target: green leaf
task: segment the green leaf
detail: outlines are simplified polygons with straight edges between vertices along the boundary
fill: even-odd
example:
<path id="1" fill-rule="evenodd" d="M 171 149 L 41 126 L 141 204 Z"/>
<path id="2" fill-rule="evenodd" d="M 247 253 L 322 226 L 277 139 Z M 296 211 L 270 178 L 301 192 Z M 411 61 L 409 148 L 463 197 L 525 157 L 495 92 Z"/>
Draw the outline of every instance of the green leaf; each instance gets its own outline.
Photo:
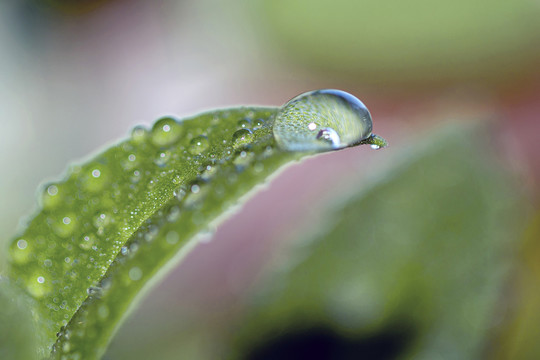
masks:
<path id="1" fill-rule="evenodd" d="M 65 180 L 44 186 L 41 202 L 42 208 L 29 223 L 26 230 L 11 243 L 9 276 L 34 299 L 35 314 L 40 327 L 44 329 L 49 349 L 41 349 L 42 354 L 51 349 L 55 358 L 90 359 L 101 356 L 119 323 L 133 304 L 133 300 L 143 287 L 175 255 L 179 258 L 195 244 L 195 235 L 210 231 L 239 200 L 283 165 L 307 155 L 367 142 L 371 140 L 371 119 L 366 109 L 360 116 L 354 116 L 361 103 L 337 90 L 310 93 L 294 99 L 288 104 L 309 102 L 305 109 L 325 109 L 324 114 L 318 116 L 315 110 L 309 114 L 317 126 L 335 133 L 331 141 L 304 127 L 302 113 L 279 118 L 303 134 L 301 139 L 290 137 L 287 142 L 308 141 L 319 145 L 302 152 L 291 152 L 277 146 L 272 127 L 279 108 L 240 108 L 209 112 L 181 122 L 169 117 L 158 120 L 150 132 L 140 127 L 134 129 L 130 138 L 107 150 L 84 164 L 71 166 Z M 348 136 L 347 129 L 355 129 L 355 137 Z"/>

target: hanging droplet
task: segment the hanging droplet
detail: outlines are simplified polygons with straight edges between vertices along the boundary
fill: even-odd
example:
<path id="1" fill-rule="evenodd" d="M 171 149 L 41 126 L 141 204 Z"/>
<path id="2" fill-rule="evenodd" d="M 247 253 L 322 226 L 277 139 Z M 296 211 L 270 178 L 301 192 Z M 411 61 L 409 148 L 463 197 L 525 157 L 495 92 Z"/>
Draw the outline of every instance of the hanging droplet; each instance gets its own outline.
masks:
<path id="1" fill-rule="evenodd" d="M 290 151 L 324 151 L 342 148 L 357 144 L 371 135 L 372 127 L 372 121 L 369 111 L 362 102 L 352 95 L 340 90 L 325 89 L 305 93 L 294 98 L 284 105 L 277 114 L 273 127 L 273 131 L 276 142 L 280 148 Z"/>
<path id="2" fill-rule="evenodd" d="M 234 147 L 238 147 L 249 144 L 253 139 L 253 134 L 251 130 L 247 129 L 240 129 L 235 132 L 232 137 Z"/>
<path id="3" fill-rule="evenodd" d="M 208 149 L 210 144 L 207 137 L 202 135 L 196 137 L 191 140 L 189 150 L 190 154 L 195 155 L 199 155 Z"/>
<path id="4" fill-rule="evenodd" d="M 161 147 L 165 147 L 174 144 L 179 138 L 182 132 L 182 127 L 178 121 L 171 117 L 165 117 L 156 121 L 151 131 L 151 137 L 152 143 L 156 146 Z"/>

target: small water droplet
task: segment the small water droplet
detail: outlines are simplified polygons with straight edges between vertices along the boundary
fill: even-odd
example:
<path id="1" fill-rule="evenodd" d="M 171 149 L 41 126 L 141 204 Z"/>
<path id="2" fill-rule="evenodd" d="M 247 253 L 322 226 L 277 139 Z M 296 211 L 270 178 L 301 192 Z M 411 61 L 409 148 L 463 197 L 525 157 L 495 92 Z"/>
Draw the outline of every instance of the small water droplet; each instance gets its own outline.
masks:
<path id="1" fill-rule="evenodd" d="M 42 205 L 43 209 L 48 210 L 52 209 L 59 205 L 62 201 L 62 197 L 60 194 L 60 189 L 58 185 L 54 184 L 50 184 L 45 186 L 42 196 Z"/>
<path id="2" fill-rule="evenodd" d="M 249 129 L 251 126 L 251 121 L 249 118 L 246 118 L 239 120 L 238 123 L 237 122 L 238 128 L 247 129 Z"/>
<path id="3" fill-rule="evenodd" d="M 156 121 L 151 131 L 151 140 L 154 145 L 158 147 L 164 147 L 169 146 L 173 144 L 179 139 L 182 132 L 182 127 L 178 121 L 171 117 L 165 117 Z"/>
<path id="4" fill-rule="evenodd" d="M 134 142 L 138 144 L 144 142 L 148 137 L 148 131 L 145 127 L 141 126 L 135 126 L 132 131 L 131 134 L 131 138 Z"/>
<path id="5" fill-rule="evenodd" d="M 185 196 L 187 192 L 185 187 L 183 186 L 179 187 L 174 193 L 174 195 L 177 199 L 178 201 L 182 201 Z"/>
<path id="6" fill-rule="evenodd" d="M 381 148 L 379 145 L 373 144 L 369 146 L 371 147 L 371 149 L 377 150 Z"/>
<path id="7" fill-rule="evenodd" d="M 32 296 L 36 298 L 40 298 L 44 296 L 49 293 L 52 289 L 51 281 L 42 274 L 38 273 L 34 273 L 33 275 L 28 278 L 27 289 Z"/>
<path id="8" fill-rule="evenodd" d="M 103 289 L 101 287 L 93 286 L 89 286 L 91 287 L 87 288 L 87 293 L 89 296 L 96 297 L 101 297 L 103 293 Z"/>
<path id="9" fill-rule="evenodd" d="M 154 161 L 154 163 L 160 167 L 165 167 L 169 162 L 172 156 L 170 151 L 162 151 L 161 153 L 160 151 Z"/>
<path id="10" fill-rule="evenodd" d="M 130 269 L 128 274 L 130 279 L 133 281 L 137 281 L 141 279 L 143 275 L 143 274 L 142 270 L 138 267 L 134 267 Z"/>
<path id="11" fill-rule="evenodd" d="M 124 247 L 121 247 L 121 251 L 120 251 L 123 256 L 124 254 L 124 256 L 128 254 L 129 250 L 126 246 L 122 246 Z"/>
<path id="12" fill-rule="evenodd" d="M 22 239 L 21 239 L 16 242 L 17 246 L 20 250 L 25 250 L 27 248 L 28 244 L 26 240 Z"/>
<path id="13" fill-rule="evenodd" d="M 190 154 L 194 155 L 198 155 L 202 153 L 208 149 L 210 144 L 209 143 L 208 138 L 205 136 L 201 135 L 196 137 L 191 140 L 189 150 Z"/>
<path id="14" fill-rule="evenodd" d="M 257 119 L 254 121 L 254 125 L 253 130 L 257 130 L 264 126 L 265 122 L 263 119 Z"/>
<path id="15" fill-rule="evenodd" d="M 191 186 L 191 192 L 195 194 L 199 193 L 200 189 L 200 186 L 196 184 L 195 184 Z"/>
<path id="16" fill-rule="evenodd" d="M 238 147 L 249 144 L 253 141 L 253 133 L 251 130 L 247 129 L 240 129 L 233 133 L 232 139 L 234 147 Z"/>
<path id="17" fill-rule="evenodd" d="M 89 191 L 93 192 L 97 192 L 103 189 L 108 182 L 108 175 L 105 166 L 99 164 L 89 169 L 83 176 L 81 181 L 84 188 Z"/>
<path id="18" fill-rule="evenodd" d="M 241 151 L 235 158 L 232 162 L 236 165 L 236 169 L 240 171 L 241 170 L 242 170 L 252 162 L 255 158 L 255 154 L 252 152 Z"/>
<path id="19" fill-rule="evenodd" d="M 372 123 L 370 113 L 362 102 L 350 94 L 339 90 L 326 89 L 305 93 L 294 98 L 285 104 L 277 114 L 273 127 L 274 138 L 281 149 L 292 151 L 325 151 L 349 146 L 358 143 L 371 135 Z"/>
<path id="20" fill-rule="evenodd" d="M 52 222 L 51 226 L 53 231 L 59 236 L 65 238 L 70 236 L 75 230 L 77 226 L 77 221 L 75 215 L 71 213 L 65 215 L 60 217 L 55 221 Z"/>
<path id="21" fill-rule="evenodd" d="M 167 243 L 172 245 L 176 244 L 179 240 L 179 234 L 175 231 L 172 230 L 168 232 L 166 236 L 166 241 Z"/>
<path id="22" fill-rule="evenodd" d="M 94 244 L 95 239 L 94 236 L 90 235 L 85 235 L 82 240 L 79 244 L 80 247 L 85 250 L 90 250 Z"/>
<path id="23" fill-rule="evenodd" d="M 207 182 L 211 180 L 215 175 L 218 167 L 216 166 L 207 165 L 202 172 L 200 176 L 202 180 Z"/>

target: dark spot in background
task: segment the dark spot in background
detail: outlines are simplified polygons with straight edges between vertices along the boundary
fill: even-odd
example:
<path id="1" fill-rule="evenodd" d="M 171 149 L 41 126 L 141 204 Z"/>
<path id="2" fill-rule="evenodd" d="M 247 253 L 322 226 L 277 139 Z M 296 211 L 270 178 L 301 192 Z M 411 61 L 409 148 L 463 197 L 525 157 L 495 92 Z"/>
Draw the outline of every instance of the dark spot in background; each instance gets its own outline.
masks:
<path id="1" fill-rule="evenodd" d="M 411 328 L 403 327 L 390 327 L 368 336 L 346 337 L 328 328 L 316 327 L 304 330 L 289 332 L 278 337 L 272 339 L 251 350 L 245 358 L 247 360 L 296 360 L 300 359 L 323 360 L 381 359 L 393 359 L 403 354 L 412 343 L 414 337 Z"/>

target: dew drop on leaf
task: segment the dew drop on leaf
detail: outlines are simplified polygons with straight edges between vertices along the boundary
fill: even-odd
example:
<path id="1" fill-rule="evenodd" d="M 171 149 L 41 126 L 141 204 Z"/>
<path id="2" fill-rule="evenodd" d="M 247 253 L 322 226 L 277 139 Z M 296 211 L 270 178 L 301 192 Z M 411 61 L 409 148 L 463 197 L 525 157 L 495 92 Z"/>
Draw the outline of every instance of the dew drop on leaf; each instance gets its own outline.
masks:
<path id="1" fill-rule="evenodd" d="M 87 190 L 91 192 L 97 192 L 103 189 L 108 182 L 109 175 L 106 170 L 105 165 L 97 164 L 91 168 L 90 167 L 82 177 L 81 182 L 82 180 L 82 186 Z"/>
<path id="2" fill-rule="evenodd" d="M 135 126 L 132 131 L 131 134 L 131 139 L 137 144 L 139 144 L 145 141 L 148 137 L 148 130 L 142 126 Z"/>
<path id="3" fill-rule="evenodd" d="M 182 132 L 182 127 L 178 121 L 171 117 L 165 117 L 156 121 L 152 128 L 151 133 L 151 140 L 154 145 L 158 147 L 165 147 L 173 144 L 179 139 Z"/>
<path id="4" fill-rule="evenodd" d="M 74 232 L 77 227 L 77 222 L 75 214 L 69 213 L 62 216 L 60 216 L 54 220 L 51 225 L 53 231 L 59 236 L 65 238 L 70 236 Z"/>
<path id="5" fill-rule="evenodd" d="M 26 263 L 29 259 L 32 251 L 30 246 L 27 240 L 23 239 L 19 239 L 11 244 L 9 251 L 11 257 L 11 261 L 18 264 L 22 264 Z"/>
<path id="6" fill-rule="evenodd" d="M 251 130 L 247 129 L 242 129 L 238 130 L 233 134 L 232 139 L 234 147 L 239 147 L 245 145 L 249 143 L 253 140 L 253 134 Z"/>
<path id="7" fill-rule="evenodd" d="M 210 144 L 207 137 L 202 135 L 196 137 L 191 140 L 189 150 L 190 154 L 195 155 L 199 155 L 208 149 Z"/>
<path id="8" fill-rule="evenodd" d="M 262 127 L 265 123 L 266 122 L 262 119 L 258 119 L 254 121 L 254 124 L 253 129 L 256 130 Z"/>
<path id="9" fill-rule="evenodd" d="M 249 129 L 251 126 L 251 121 L 247 118 L 245 118 L 238 121 L 238 128 Z"/>
<path id="10" fill-rule="evenodd" d="M 276 117 L 273 127 L 273 132 L 277 145 L 284 150 L 293 151 L 324 151 L 342 148 L 356 144 L 370 136 L 372 129 L 372 120 L 369 111 L 361 101 L 352 95 L 340 90 L 326 89 L 304 93 L 292 99 L 281 108 Z"/>
<path id="11" fill-rule="evenodd" d="M 44 187 L 42 198 L 42 205 L 43 209 L 50 210 L 62 203 L 62 197 L 60 193 L 60 189 L 58 185 L 54 184 L 49 184 Z"/>
<path id="12" fill-rule="evenodd" d="M 133 281 L 137 281 L 141 279 L 143 274 L 142 270 L 138 267 L 134 267 L 130 269 L 128 273 L 129 278 Z"/>

